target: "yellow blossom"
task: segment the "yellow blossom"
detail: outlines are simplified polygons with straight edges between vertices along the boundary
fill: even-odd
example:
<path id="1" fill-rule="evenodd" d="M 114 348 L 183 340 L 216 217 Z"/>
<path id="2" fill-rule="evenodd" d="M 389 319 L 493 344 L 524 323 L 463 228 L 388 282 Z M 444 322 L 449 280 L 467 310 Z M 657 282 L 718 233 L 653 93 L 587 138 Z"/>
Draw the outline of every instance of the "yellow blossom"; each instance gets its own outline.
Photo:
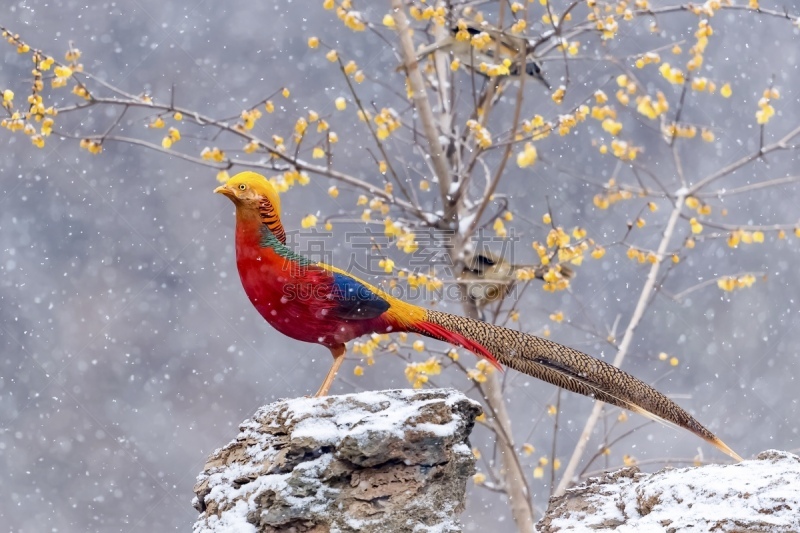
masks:
<path id="1" fill-rule="evenodd" d="M 607 95 L 601 90 L 597 90 L 594 94 L 595 99 L 596 103 L 601 105 L 607 103 L 608 99 Z"/>
<path id="2" fill-rule="evenodd" d="M 361 376 L 364 374 L 364 370 L 362 366 L 358 365 L 354 368 L 353 372 L 355 376 Z"/>
<path id="3" fill-rule="evenodd" d="M 311 228 L 317 224 L 318 216 L 311 214 L 309 214 L 301 220 L 301 227 L 305 229 Z"/>
<path id="4" fill-rule="evenodd" d="M 535 452 L 535 448 L 532 444 L 528 443 L 524 443 L 522 446 L 522 451 L 523 455 L 527 457 L 531 455 Z"/>
<path id="5" fill-rule="evenodd" d="M 562 104 L 566 91 L 566 87 L 562 85 L 551 95 L 551 99 L 557 104 Z"/>
<path id="6" fill-rule="evenodd" d="M 296 122 L 294 129 L 297 134 L 302 136 L 305 132 L 308 126 L 308 121 L 303 117 L 299 117 Z"/>
<path id="7" fill-rule="evenodd" d="M 503 222 L 502 218 L 496 218 L 493 224 L 493 229 L 498 237 L 503 238 L 507 237 L 507 231 Z"/>
<path id="8" fill-rule="evenodd" d="M 379 267 L 383 269 L 385 273 L 390 273 L 393 271 L 394 265 L 394 261 L 390 259 L 386 258 L 388 259 L 381 259 L 379 262 Z"/>
<path id="9" fill-rule="evenodd" d="M 525 168 L 532 165 L 536 162 L 538 156 L 537 151 L 535 147 L 532 143 L 526 143 L 524 148 L 522 152 L 517 155 L 517 163 L 520 168 Z"/>
<path id="10" fill-rule="evenodd" d="M 318 47 L 320 42 L 318 38 L 318 37 L 313 36 L 309 38 L 307 42 L 309 47 L 310 48 L 314 49 Z"/>
<path id="11" fill-rule="evenodd" d="M 602 128 L 609 133 L 614 136 L 618 135 L 618 134 L 622 129 L 622 124 L 610 118 L 606 118 L 602 123 Z"/>

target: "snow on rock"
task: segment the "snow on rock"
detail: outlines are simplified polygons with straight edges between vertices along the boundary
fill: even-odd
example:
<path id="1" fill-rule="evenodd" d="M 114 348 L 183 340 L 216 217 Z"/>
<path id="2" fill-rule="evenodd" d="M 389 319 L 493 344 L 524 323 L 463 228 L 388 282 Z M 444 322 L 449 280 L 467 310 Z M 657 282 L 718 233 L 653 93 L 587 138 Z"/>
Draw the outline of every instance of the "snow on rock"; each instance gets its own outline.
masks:
<path id="1" fill-rule="evenodd" d="M 547 512 L 537 526 L 538 532 L 577 531 L 655 532 L 705 531 L 724 532 L 800 532 L 800 457 L 784 451 L 769 450 L 758 455 L 757 459 L 734 464 L 675 469 L 669 468 L 650 474 L 643 474 L 635 467 L 625 468 L 588 481 L 551 500 Z"/>
<path id="2" fill-rule="evenodd" d="M 283 400 L 260 408 L 252 418 L 242 423 L 237 438 L 210 456 L 195 486 L 194 506 L 202 513 L 194 526 L 194 533 L 316 532 L 431 531 L 445 533 L 462 531 L 455 517 L 463 508 L 467 480 L 474 472 L 474 459 L 468 439 L 481 406 L 454 389 L 394 390 L 325 397 Z"/>

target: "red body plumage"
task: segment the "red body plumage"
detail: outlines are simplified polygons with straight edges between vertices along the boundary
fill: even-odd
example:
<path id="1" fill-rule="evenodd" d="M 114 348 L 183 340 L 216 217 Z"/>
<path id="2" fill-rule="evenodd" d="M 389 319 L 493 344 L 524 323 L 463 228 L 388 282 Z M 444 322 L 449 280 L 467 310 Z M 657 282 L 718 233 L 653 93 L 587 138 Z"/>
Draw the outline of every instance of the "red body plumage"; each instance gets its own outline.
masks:
<path id="1" fill-rule="evenodd" d="M 391 323 L 391 317 L 381 315 L 371 318 L 351 320 L 336 315 L 338 303 L 336 298 L 334 280 L 331 272 L 317 265 L 303 265 L 293 258 L 283 256 L 273 247 L 261 245 L 262 236 L 260 220 L 238 219 L 236 233 L 237 268 L 245 291 L 254 306 L 266 321 L 283 334 L 301 341 L 321 344 L 330 348 L 337 347 L 353 339 L 369 333 L 397 330 L 396 325 Z"/>

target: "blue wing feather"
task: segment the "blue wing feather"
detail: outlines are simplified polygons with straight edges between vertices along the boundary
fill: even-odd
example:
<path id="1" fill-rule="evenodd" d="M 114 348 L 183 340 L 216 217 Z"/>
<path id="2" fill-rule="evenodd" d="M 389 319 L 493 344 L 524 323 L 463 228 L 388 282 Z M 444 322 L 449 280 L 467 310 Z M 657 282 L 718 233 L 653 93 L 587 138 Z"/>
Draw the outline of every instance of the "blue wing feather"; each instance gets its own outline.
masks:
<path id="1" fill-rule="evenodd" d="M 367 319 L 376 318 L 389 309 L 390 305 L 388 301 L 376 294 L 368 287 L 359 281 L 349 276 L 339 273 L 333 273 L 333 290 L 330 296 L 337 304 L 333 311 L 337 317 L 347 319 Z"/>

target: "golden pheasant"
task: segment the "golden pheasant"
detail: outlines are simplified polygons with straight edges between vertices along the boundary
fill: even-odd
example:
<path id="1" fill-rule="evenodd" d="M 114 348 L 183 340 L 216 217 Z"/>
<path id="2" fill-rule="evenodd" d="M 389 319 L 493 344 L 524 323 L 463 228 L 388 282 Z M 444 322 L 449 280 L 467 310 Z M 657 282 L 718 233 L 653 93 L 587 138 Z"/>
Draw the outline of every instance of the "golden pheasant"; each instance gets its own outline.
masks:
<path id="1" fill-rule="evenodd" d="M 742 460 L 739 456 L 677 404 L 650 386 L 620 369 L 573 349 L 548 340 L 481 321 L 420 307 L 403 301 L 333 266 L 311 261 L 288 248 L 285 243 L 285 233 L 280 218 L 280 202 L 277 192 L 267 179 L 253 172 L 241 172 L 214 190 L 232 200 L 236 208 L 236 257 L 238 270 L 245 292 L 262 317 L 281 333 L 297 340 L 324 345 L 332 352 L 334 362 L 316 395 L 326 395 L 344 358 L 345 343 L 360 336 L 375 333 L 412 332 L 460 346 L 486 359 L 498 368 L 503 365 L 563 388 L 689 430 L 737 460 Z"/>

